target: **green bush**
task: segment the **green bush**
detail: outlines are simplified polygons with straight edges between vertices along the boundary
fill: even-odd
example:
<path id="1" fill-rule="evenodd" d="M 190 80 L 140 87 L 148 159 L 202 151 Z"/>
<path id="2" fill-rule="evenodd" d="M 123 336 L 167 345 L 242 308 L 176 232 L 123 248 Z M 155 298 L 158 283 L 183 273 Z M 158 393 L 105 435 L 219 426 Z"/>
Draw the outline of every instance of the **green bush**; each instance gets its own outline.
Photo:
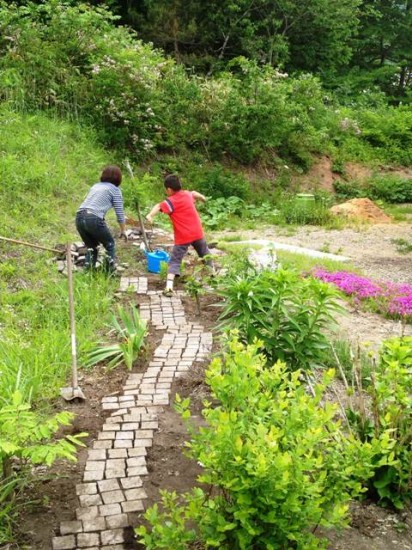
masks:
<path id="1" fill-rule="evenodd" d="M 401 178 L 394 176 L 382 176 L 380 177 L 376 177 L 371 180 L 368 186 L 368 196 L 374 200 L 383 200 L 389 203 L 412 203 L 412 178 Z"/>
<path id="2" fill-rule="evenodd" d="M 371 475 L 373 458 L 377 450 L 368 443 L 362 444 L 351 435 L 343 434 L 334 418 L 337 409 L 329 403 L 321 405 L 326 385 L 333 375 L 329 372 L 316 387 L 314 397 L 309 395 L 300 381 L 300 372 L 291 373 L 283 363 L 277 363 L 269 369 L 265 368 L 266 359 L 258 353 L 256 344 L 246 347 L 232 339 L 223 358 L 213 360 L 206 373 L 206 379 L 211 391 L 212 402 L 205 403 L 204 414 L 206 425 L 193 431 L 188 454 L 204 467 L 198 481 L 206 485 L 205 489 L 197 488 L 184 496 L 182 505 L 175 494 L 163 492 L 163 512 L 156 504 L 144 514 L 150 528 L 141 526 L 136 530 L 147 550 L 161 549 L 218 548 L 222 550 L 246 550 L 262 548 L 281 550 L 288 548 L 306 550 L 326 547 L 325 542 L 313 534 L 317 526 L 329 527 L 345 525 L 350 498 L 362 492 L 361 482 Z M 177 400 L 177 407 L 185 419 L 189 417 L 189 401 Z"/>
<path id="3" fill-rule="evenodd" d="M 335 313 L 341 309 L 337 301 L 339 294 L 332 286 L 312 278 L 301 278 L 295 271 L 279 269 L 275 272 L 268 271 L 256 272 L 251 271 L 226 275 L 217 290 L 218 295 L 222 297 L 220 321 L 221 330 L 238 329 L 241 341 L 250 344 L 257 338 L 262 344 L 262 350 L 270 364 L 280 360 L 285 361 L 292 370 L 303 369 L 307 370 L 324 363 L 325 355 L 330 348 L 324 331 L 332 326 Z"/>
<path id="4" fill-rule="evenodd" d="M 201 192 L 207 196 L 214 198 L 222 198 L 237 197 L 244 200 L 250 198 L 250 187 L 248 181 L 241 175 L 232 173 L 218 165 L 208 169 L 196 167 L 196 171 L 192 173 L 188 172 L 188 177 L 191 187 Z"/>
<path id="5" fill-rule="evenodd" d="M 339 180 L 334 182 L 334 188 L 338 197 L 342 199 L 361 198 L 366 197 L 372 200 L 382 200 L 388 203 L 408 203 L 412 202 L 412 179 L 408 178 L 402 178 L 395 176 L 376 176 L 361 184 L 355 181 L 343 181 Z"/>

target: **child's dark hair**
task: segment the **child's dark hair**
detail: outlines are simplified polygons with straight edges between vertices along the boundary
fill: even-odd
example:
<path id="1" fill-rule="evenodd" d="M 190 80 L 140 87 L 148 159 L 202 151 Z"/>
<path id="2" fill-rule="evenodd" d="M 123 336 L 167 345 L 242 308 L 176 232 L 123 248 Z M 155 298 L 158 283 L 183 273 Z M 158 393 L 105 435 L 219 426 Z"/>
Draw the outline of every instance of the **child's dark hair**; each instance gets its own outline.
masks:
<path id="1" fill-rule="evenodd" d="M 120 186 L 122 179 L 122 175 L 121 171 L 119 167 L 115 165 L 109 165 L 104 168 L 101 175 L 100 182 L 109 182 L 116 186 Z"/>
<path id="2" fill-rule="evenodd" d="M 178 191 L 182 189 L 182 186 L 178 176 L 171 174 L 172 175 L 167 175 L 164 180 L 164 184 L 165 188 L 169 188 L 173 190 L 174 191 Z"/>

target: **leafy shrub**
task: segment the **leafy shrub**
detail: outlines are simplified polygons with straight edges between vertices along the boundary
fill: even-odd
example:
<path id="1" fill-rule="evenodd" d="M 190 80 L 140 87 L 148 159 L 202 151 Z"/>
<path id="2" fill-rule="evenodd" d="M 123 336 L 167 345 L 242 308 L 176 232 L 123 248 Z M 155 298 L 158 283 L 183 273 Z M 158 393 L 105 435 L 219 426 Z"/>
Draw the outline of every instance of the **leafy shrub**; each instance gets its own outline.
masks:
<path id="1" fill-rule="evenodd" d="M 360 138 L 373 146 L 375 150 L 388 162 L 403 164 L 408 165 L 412 162 L 412 138 L 410 130 L 412 126 L 412 110 L 407 106 L 395 108 L 391 108 L 387 107 L 383 110 L 365 110 L 359 112 L 359 119 L 361 131 Z"/>
<path id="2" fill-rule="evenodd" d="M 346 200 L 354 198 L 361 198 L 368 197 L 368 191 L 366 186 L 362 185 L 355 181 L 348 181 L 336 180 L 333 184 L 334 189 L 336 193 L 338 199 L 342 199 Z"/>
<path id="3" fill-rule="evenodd" d="M 385 341 L 381 350 L 379 363 L 371 375 L 369 384 L 366 391 L 371 401 L 371 415 L 366 414 L 365 399 L 362 394 L 362 385 L 358 376 L 358 385 L 359 399 L 350 401 L 351 407 L 347 413 L 353 429 L 366 441 L 381 440 L 387 439 L 387 445 L 383 446 L 376 458 L 377 467 L 370 482 L 370 488 L 375 492 L 382 503 L 389 503 L 401 510 L 412 498 L 412 481 L 411 460 L 412 428 L 411 424 L 412 408 L 412 336 Z"/>
<path id="4" fill-rule="evenodd" d="M 374 178 L 361 184 L 355 181 L 344 181 L 338 180 L 334 182 L 334 188 L 337 194 L 338 198 L 345 199 L 368 197 L 372 200 L 383 200 L 389 203 L 403 203 L 412 202 L 412 179 L 395 177 L 396 176 L 383 176 L 379 177 L 375 176 Z"/>
<path id="5" fill-rule="evenodd" d="M 270 363 L 280 360 L 285 361 L 291 369 L 310 369 L 323 363 L 325 351 L 329 349 L 328 339 L 323 332 L 333 324 L 334 314 L 341 309 L 337 303 L 338 293 L 328 285 L 311 278 L 303 279 L 294 271 L 279 269 L 275 272 L 265 271 L 257 273 L 250 270 L 241 274 L 227 275 L 216 292 L 225 300 L 221 304 L 223 310 L 220 316 L 222 330 L 237 329 L 242 342 L 251 344 L 257 338 L 262 344 L 262 350 Z"/>
<path id="6" fill-rule="evenodd" d="M 243 176 L 229 172 L 220 166 L 216 166 L 209 170 L 201 170 L 197 169 L 196 173 L 187 175 L 191 181 L 191 185 L 202 193 L 215 199 L 222 197 L 226 198 L 233 197 L 237 197 L 241 199 L 246 199 L 250 197 L 250 191 L 249 184 Z"/>
<path id="7" fill-rule="evenodd" d="M 368 197 L 375 200 L 378 199 L 383 200 L 389 203 L 408 203 L 412 202 L 412 178 L 403 178 L 387 176 L 383 177 L 375 177 L 367 186 Z"/>
<path id="8" fill-rule="evenodd" d="M 22 395 L 19 391 L 15 391 L 9 398 L 9 404 L 0 404 L 0 543 L 9 542 L 9 537 L 11 533 L 11 521 L 15 511 L 15 491 L 27 483 L 29 478 L 29 471 L 26 465 L 41 464 L 48 466 L 52 465 L 57 459 L 65 459 L 76 461 L 75 454 L 78 446 L 84 446 L 81 439 L 87 435 L 86 433 L 56 437 L 57 432 L 61 427 L 70 425 L 74 415 L 66 410 L 51 417 L 47 417 L 31 409 L 30 405 L 24 401 Z"/>
<path id="9" fill-rule="evenodd" d="M 269 369 L 265 368 L 266 359 L 257 352 L 258 344 L 245 347 L 233 339 L 223 357 L 213 360 L 206 373 L 206 379 L 211 391 L 213 403 L 207 402 L 203 412 L 207 425 L 193 432 L 189 445 L 189 455 L 204 466 L 198 480 L 210 489 L 197 488 L 185 495 L 181 506 L 175 493 L 163 493 L 163 512 L 155 505 L 144 514 L 150 528 L 142 526 L 136 530 L 147 550 L 175 548 L 181 550 L 197 547 L 227 550 L 261 548 L 280 550 L 287 548 L 306 550 L 325 547 L 324 542 L 313 534 L 317 525 L 328 527 L 345 525 L 350 498 L 362 492 L 361 482 L 371 476 L 372 462 L 376 450 L 369 443 L 363 444 L 350 435 L 343 434 L 334 418 L 336 408 L 329 403 L 321 404 L 326 385 L 333 375 L 329 372 L 316 387 L 314 397 L 308 395 L 300 381 L 300 372 L 291 374 L 284 364 L 278 363 Z M 190 417 L 189 401 L 177 398 L 177 407 L 185 419 Z"/>

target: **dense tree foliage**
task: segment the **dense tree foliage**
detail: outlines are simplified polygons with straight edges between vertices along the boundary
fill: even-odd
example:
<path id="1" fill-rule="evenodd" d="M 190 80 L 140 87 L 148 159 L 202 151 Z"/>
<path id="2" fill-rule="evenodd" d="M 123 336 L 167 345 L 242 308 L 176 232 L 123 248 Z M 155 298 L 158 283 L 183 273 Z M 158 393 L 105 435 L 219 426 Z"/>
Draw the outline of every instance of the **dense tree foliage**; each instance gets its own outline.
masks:
<path id="1" fill-rule="evenodd" d="M 315 73 L 329 86 L 350 95 L 357 94 L 361 90 L 375 86 L 383 91 L 396 102 L 409 100 L 412 94 L 412 0 L 209 0 L 205 2 L 198 0 L 143 0 L 136 2 L 129 0 L 107 0 L 106 4 L 112 12 L 119 16 L 119 22 L 132 27 L 143 41 L 150 42 L 193 70 L 208 75 L 226 68 L 231 60 L 240 56 L 292 73 L 299 71 Z M 44 0 L 35 2 L 19 0 L 18 5 L 42 4 Z M 82 4 L 79 0 L 65 0 L 68 5 Z M 90 0 L 91 5 L 102 6 L 98 0 Z"/>
<path id="2" fill-rule="evenodd" d="M 259 42 L 253 38 L 254 27 L 246 16 L 248 4 L 240 2 L 225 14 L 217 4 L 214 12 L 203 24 L 211 24 L 215 20 L 227 29 L 227 42 L 221 46 L 220 70 L 208 75 L 190 71 L 186 66 L 140 39 L 134 30 L 118 24 L 120 18 L 105 7 L 48 0 L 38 3 L 11 4 L 0 0 L 0 98 L 17 110 L 28 112 L 47 109 L 56 114 L 85 122 L 95 128 L 106 145 L 120 149 L 128 148 L 140 159 L 160 154 L 189 152 L 217 162 L 223 159 L 244 164 L 263 162 L 280 165 L 292 163 L 307 169 L 315 153 L 339 154 L 340 159 L 348 156 L 362 160 L 379 159 L 386 162 L 409 163 L 411 158 L 410 108 L 406 105 L 390 111 L 383 93 L 364 86 L 362 93 L 353 93 L 360 84 L 367 68 L 360 68 L 356 79 L 338 76 L 338 64 L 344 65 L 351 53 L 347 50 L 333 56 L 333 39 L 337 51 L 339 44 L 337 37 L 343 29 L 339 24 L 334 26 L 332 17 L 321 18 L 321 0 L 306 0 L 313 18 L 327 19 L 331 33 L 327 39 L 318 32 L 313 49 L 304 46 L 304 19 L 298 32 L 298 17 L 290 19 L 289 34 L 296 37 L 295 48 L 301 48 L 300 60 L 302 66 L 317 63 L 323 53 L 322 78 L 304 70 L 287 73 L 273 66 L 275 57 L 284 59 L 283 65 L 292 64 L 293 49 L 273 43 L 270 64 L 266 58 L 256 59 L 257 54 L 223 59 L 231 49 L 232 38 L 239 41 L 248 24 L 252 43 L 258 48 Z M 340 94 L 326 92 L 324 84 L 333 74 Z M 183 57 L 182 45 L 176 39 L 176 55 Z M 292 14 L 295 5 L 282 0 Z M 349 8 L 345 0 L 340 3 L 340 9 Z M 176 13 L 182 6 L 175 0 Z M 162 5 L 160 0 L 156 5 L 159 11 Z M 308 10 L 305 21 L 310 21 Z M 319 47 L 324 37 L 324 47 Z"/>

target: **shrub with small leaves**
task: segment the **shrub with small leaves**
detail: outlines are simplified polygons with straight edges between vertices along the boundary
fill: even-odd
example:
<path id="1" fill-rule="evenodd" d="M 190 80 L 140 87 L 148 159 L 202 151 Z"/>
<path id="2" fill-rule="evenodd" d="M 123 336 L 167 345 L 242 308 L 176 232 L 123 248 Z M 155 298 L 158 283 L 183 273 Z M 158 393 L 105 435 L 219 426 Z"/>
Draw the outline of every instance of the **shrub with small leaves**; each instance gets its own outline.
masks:
<path id="1" fill-rule="evenodd" d="M 302 550 L 325 548 L 324 541 L 312 534 L 318 525 L 325 527 L 346 525 L 349 499 L 363 491 L 361 482 L 371 476 L 373 459 L 377 451 L 371 443 L 362 443 L 351 435 L 344 434 L 335 420 L 336 407 L 329 403 L 321 404 L 326 386 L 333 376 L 333 372 L 326 373 L 322 382 L 315 387 L 315 395 L 310 397 L 301 381 L 301 372 L 290 373 L 285 364 L 278 362 L 268 370 L 264 356 L 258 353 L 258 344 L 244 346 L 232 338 L 222 359 L 214 359 L 206 373 L 206 379 L 211 391 L 213 403 L 205 403 L 204 414 L 206 425 L 198 429 L 192 428 L 192 437 L 188 453 L 205 468 L 199 479 L 207 489 L 196 488 L 184 496 L 182 505 L 174 493 L 163 493 L 162 512 L 157 505 L 146 511 L 145 517 L 150 526 L 141 526 L 136 530 L 147 550 L 161 549 L 218 548 L 222 550 L 249 550 L 253 548 L 280 550 L 291 548 Z M 177 398 L 177 408 L 186 419 L 190 419 L 189 401 Z"/>

